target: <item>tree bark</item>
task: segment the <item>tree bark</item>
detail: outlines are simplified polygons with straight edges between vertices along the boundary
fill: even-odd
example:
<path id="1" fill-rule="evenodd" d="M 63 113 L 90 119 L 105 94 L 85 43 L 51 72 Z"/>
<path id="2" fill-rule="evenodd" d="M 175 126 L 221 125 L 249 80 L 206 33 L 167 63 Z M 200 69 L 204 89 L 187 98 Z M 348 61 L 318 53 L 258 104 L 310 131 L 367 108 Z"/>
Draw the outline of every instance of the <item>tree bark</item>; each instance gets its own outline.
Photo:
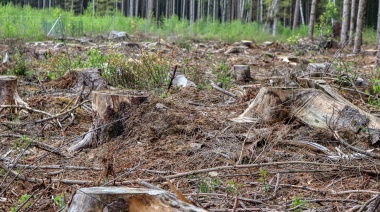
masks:
<path id="1" fill-rule="evenodd" d="M 351 5 L 350 23 L 350 28 L 349 39 L 348 37 L 349 41 L 349 46 L 352 46 L 354 42 L 355 23 L 356 7 L 356 0 L 352 0 Z"/>
<path id="2" fill-rule="evenodd" d="M 308 34 L 308 38 L 312 40 L 313 38 L 314 27 L 314 23 L 316 18 L 316 10 L 317 0 L 312 0 L 311 10 L 310 15 L 309 27 Z"/>
<path id="3" fill-rule="evenodd" d="M 130 0 L 129 11 L 129 16 L 132 17 L 133 17 L 133 10 L 134 0 Z"/>
<path id="4" fill-rule="evenodd" d="M 359 5 L 358 12 L 356 33 L 355 38 L 353 54 L 357 54 L 360 52 L 362 44 L 362 34 L 364 18 L 365 8 L 365 0 L 359 0 Z"/>
<path id="5" fill-rule="evenodd" d="M 299 20 L 300 3 L 300 0 L 296 0 L 296 2 L 294 12 L 293 27 L 293 31 L 295 30 L 298 24 Z"/>
<path id="6" fill-rule="evenodd" d="M 0 105 L 20 105 L 26 107 L 28 106 L 20 97 L 17 91 L 17 77 L 15 76 L 0 76 Z M 12 107 L 10 112 L 15 113 L 17 113 L 17 109 Z M 0 113 L 1 113 L 5 112 L 6 108 L 0 108 Z"/>
<path id="7" fill-rule="evenodd" d="M 123 124 L 123 120 L 129 115 L 129 109 L 134 106 L 137 106 L 147 100 L 147 96 L 141 95 L 137 95 L 129 94 L 123 91 L 96 91 L 92 93 L 92 107 L 94 114 L 92 127 L 90 128 L 88 132 L 83 139 L 68 149 L 70 152 L 79 150 L 85 148 L 98 146 L 105 142 L 122 134 L 124 130 Z"/>
<path id="8" fill-rule="evenodd" d="M 78 189 L 67 211 L 70 212 L 79 211 L 83 212 L 98 211 L 118 211 L 141 212 L 177 212 L 182 211 L 205 212 L 207 211 L 205 210 L 184 202 L 175 197 L 175 196 L 164 190 L 141 188 L 115 187 L 91 187 L 85 188 Z"/>
<path id="9" fill-rule="evenodd" d="M 350 14 L 349 8 L 350 10 L 349 6 L 350 0 L 344 0 L 343 7 L 343 20 L 341 32 L 340 38 L 340 42 L 343 47 L 347 41 L 348 32 L 349 24 L 349 12 Z"/>
<path id="10" fill-rule="evenodd" d="M 378 75 L 379 75 L 379 74 L 377 70 L 379 69 L 380 65 L 380 0 L 379 1 L 378 12 L 377 29 L 377 48 L 376 65 L 376 73 L 374 74 Z"/>
<path id="11" fill-rule="evenodd" d="M 300 1 L 300 11 L 301 21 L 302 25 L 305 25 L 305 21 L 303 13 L 303 9 L 302 0 L 298 0 Z"/>

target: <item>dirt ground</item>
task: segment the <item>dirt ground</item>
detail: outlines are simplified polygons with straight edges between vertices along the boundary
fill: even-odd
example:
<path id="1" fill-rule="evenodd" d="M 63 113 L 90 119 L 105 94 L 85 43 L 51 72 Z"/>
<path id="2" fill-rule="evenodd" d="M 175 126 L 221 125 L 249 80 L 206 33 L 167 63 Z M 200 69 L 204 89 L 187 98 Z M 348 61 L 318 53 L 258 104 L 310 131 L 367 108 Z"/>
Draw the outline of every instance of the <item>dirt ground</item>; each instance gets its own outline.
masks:
<path id="1" fill-rule="evenodd" d="M 63 197 L 65 204 L 69 203 L 78 188 L 105 185 L 121 185 L 131 187 L 143 187 L 141 180 L 169 191 L 166 177 L 170 179 L 177 189 L 198 206 L 211 211 L 347 211 L 354 208 L 358 209 L 369 200 L 379 194 L 379 159 L 373 157 L 333 160 L 324 153 L 306 146 L 292 144 L 292 141 L 308 141 L 317 143 L 335 152 L 337 146 L 346 154 L 355 153 L 338 143 L 332 131 L 313 128 L 296 119 L 274 123 L 236 123 L 230 120 L 238 117 L 248 106 L 262 87 L 271 86 L 285 86 L 283 80 L 289 73 L 301 77 L 308 63 L 318 63 L 329 62 L 338 67 L 349 66 L 345 71 L 368 82 L 367 87 L 360 87 L 359 90 L 371 89 L 370 80 L 373 75 L 375 57 L 368 52 L 351 56 L 348 49 L 336 49 L 312 50 L 313 44 L 300 44 L 294 48 L 278 43 L 255 44 L 226 54 L 231 47 L 241 45 L 210 41 L 204 42 L 192 41 L 188 50 L 168 41 L 161 54 L 179 63 L 180 67 L 189 66 L 201 73 L 201 78 L 216 80 L 215 61 L 224 61 L 230 70 L 234 65 L 249 65 L 252 79 L 245 83 L 231 81 L 228 90 L 239 97 L 233 98 L 206 85 L 202 88 L 196 87 L 171 88 L 170 94 L 164 97 L 150 93 L 146 102 L 138 106 L 131 107 L 123 124 L 123 134 L 94 148 L 88 148 L 72 153 L 66 151 L 72 144 L 82 139 L 92 125 L 91 94 L 81 101 L 91 100 L 72 112 L 73 117 L 64 115 L 57 118 L 37 123 L 34 122 L 46 117 L 31 110 L 27 115 L 21 111 L 16 115 L 2 112 L 0 116 L 0 163 L 4 166 L 0 170 L 0 211 L 10 211 L 12 207 L 17 209 L 24 194 L 32 195 L 25 207 L 21 207 L 20 211 L 59 211 L 59 204 L 55 197 Z M 70 87 L 55 88 L 51 81 L 32 76 L 18 78 L 18 94 L 32 108 L 55 114 L 68 110 L 72 101 L 78 96 L 79 90 Z M 330 80 L 329 84 L 336 87 L 343 97 L 372 114 L 378 114 L 378 108 L 369 104 L 366 97 L 361 97 L 352 86 L 343 86 L 336 80 Z M 373 154 L 380 155 L 377 143 L 373 145 L 359 133 L 341 132 L 341 137 L 352 145 L 365 150 L 372 149 Z M 68 51 L 70 56 L 83 54 L 90 46 L 73 42 Z M 37 61 L 45 60 L 36 56 L 36 46 L 25 44 L 29 57 L 37 57 Z M 0 47 L 1 51 L 12 53 L 12 45 L 4 40 Z M 55 153 L 34 145 L 34 141 L 56 148 Z M 132 53 L 135 47 L 124 47 L 122 51 Z M 141 48 L 150 48 L 147 43 L 137 42 Z M 2 74 L 10 67 L 2 65 Z M 182 176 L 174 176 L 185 172 L 190 172 Z M 255 85 L 248 88 L 244 85 Z M 83 93 L 89 92 L 87 87 Z M 336 75 L 329 78 L 337 79 Z"/>

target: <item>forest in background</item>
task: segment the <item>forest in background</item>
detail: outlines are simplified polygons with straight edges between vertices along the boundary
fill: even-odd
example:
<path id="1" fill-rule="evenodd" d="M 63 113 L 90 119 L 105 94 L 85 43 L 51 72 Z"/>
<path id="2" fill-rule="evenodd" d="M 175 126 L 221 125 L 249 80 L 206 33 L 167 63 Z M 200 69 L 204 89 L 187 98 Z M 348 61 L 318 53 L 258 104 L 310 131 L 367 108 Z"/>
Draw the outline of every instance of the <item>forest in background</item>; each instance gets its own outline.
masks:
<path id="1" fill-rule="evenodd" d="M 188 19 L 191 23 L 198 20 L 203 20 L 208 17 L 212 22 L 218 21 L 223 23 L 237 20 L 245 22 L 254 22 L 265 23 L 276 17 L 284 27 L 293 27 L 301 24 L 308 25 L 310 21 L 311 9 L 313 0 L 0 0 L 0 4 L 4 5 L 10 3 L 14 5 L 21 6 L 29 5 L 33 8 L 43 9 L 59 7 L 67 11 L 72 11 L 76 14 L 80 14 L 89 13 L 93 15 L 115 15 L 116 12 L 126 16 L 141 17 L 149 18 L 150 16 L 158 20 L 163 17 L 168 18 L 175 15 L 183 19 Z M 316 3 L 316 15 L 317 19 L 326 12 L 326 5 L 332 4 L 337 11 L 328 11 L 334 20 L 342 21 L 343 15 L 344 0 L 317 0 Z M 366 27 L 376 28 L 378 7 L 379 1 L 366 1 L 365 5 L 364 22 Z M 349 1 L 347 2 L 354 3 L 358 9 L 359 0 Z"/>

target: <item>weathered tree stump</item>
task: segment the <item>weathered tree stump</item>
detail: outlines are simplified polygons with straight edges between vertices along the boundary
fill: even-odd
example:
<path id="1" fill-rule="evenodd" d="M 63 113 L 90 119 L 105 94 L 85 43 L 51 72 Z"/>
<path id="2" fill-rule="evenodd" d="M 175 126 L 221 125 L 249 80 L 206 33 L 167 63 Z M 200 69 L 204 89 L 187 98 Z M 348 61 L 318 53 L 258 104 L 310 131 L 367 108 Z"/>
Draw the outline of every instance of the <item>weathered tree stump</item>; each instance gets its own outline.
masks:
<path id="1" fill-rule="evenodd" d="M 241 46 L 245 46 L 251 49 L 255 48 L 255 44 L 251 41 L 247 40 L 241 40 L 240 43 Z"/>
<path id="2" fill-rule="evenodd" d="M 137 92 L 133 93 L 125 91 L 94 91 L 92 94 L 93 123 L 93 124 L 84 138 L 76 144 L 72 146 L 67 150 L 72 151 L 76 151 L 80 149 L 90 147 L 97 146 L 111 139 L 121 135 L 124 131 L 123 120 L 127 118 L 129 114 L 128 113 L 131 107 L 136 106 L 142 103 L 147 100 L 147 96 L 143 94 Z"/>
<path id="3" fill-rule="evenodd" d="M 247 65 L 234 65 L 234 77 L 236 81 L 242 82 L 246 82 L 250 80 L 251 79 L 250 72 L 250 67 Z"/>
<path id="4" fill-rule="evenodd" d="M 0 105 L 19 105 L 27 107 L 28 106 L 20 97 L 17 91 L 17 77 L 15 76 L 0 76 Z M 0 112 L 3 112 L 4 108 L 0 108 Z M 17 109 L 13 108 L 11 112 L 16 112 L 15 110 Z"/>
<path id="5" fill-rule="evenodd" d="M 98 69 L 94 68 L 83 68 L 85 69 L 80 69 L 70 70 L 68 71 L 60 78 L 51 82 L 52 86 L 58 88 L 64 89 L 65 88 L 73 88 L 78 89 L 82 87 L 83 86 L 93 87 L 94 90 L 100 90 L 107 89 L 108 87 L 107 82 L 102 78 Z"/>
<path id="6" fill-rule="evenodd" d="M 329 63 L 309 63 L 306 70 L 307 74 L 311 77 L 321 77 L 326 75 L 327 74 L 336 74 L 336 71 L 333 65 Z"/>
<path id="7" fill-rule="evenodd" d="M 247 49 L 249 48 L 245 46 L 233 46 L 229 48 L 224 54 L 240 53 L 242 53 Z"/>
<path id="8" fill-rule="evenodd" d="M 317 89 L 298 89 L 274 87 L 264 87 L 259 92 L 254 100 L 244 112 L 237 118 L 232 121 L 241 122 L 253 122 L 259 120 L 271 125 L 276 122 L 287 121 L 297 118 L 309 126 L 318 128 L 339 130 L 342 129 L 349 130 L 355 133 L 364 132 L 368 135 L 373 144 L 379 141 L 380 123 L 380 119 L 358 108 L 338 95 L 333 93 L 325 88 Z"/>
<path id="9" fill-rule="evenodd" d="M 176 198 L 175 196 L 164 190 L 160 190 L 141 188 L 117 187 L 91 187 L 85 188 L 78 189 L 77 193 L 74 196 L 70 206 L 68 208 L 67 212 L 74 212 L 78 211 L 85 212 L 156 212 L 181 212 L 185 211 L 198 212 L 205 212 L 205 210 L 184 202 Z"/>

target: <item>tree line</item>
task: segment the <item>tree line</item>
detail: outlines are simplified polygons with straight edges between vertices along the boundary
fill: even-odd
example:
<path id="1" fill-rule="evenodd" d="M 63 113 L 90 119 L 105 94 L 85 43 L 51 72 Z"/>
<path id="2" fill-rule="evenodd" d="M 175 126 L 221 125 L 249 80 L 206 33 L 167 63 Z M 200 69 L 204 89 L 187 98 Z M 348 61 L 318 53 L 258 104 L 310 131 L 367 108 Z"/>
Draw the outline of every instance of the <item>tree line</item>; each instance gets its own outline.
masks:
<path id="1" fill-rule="evenodd" d="M 255 22 L 264 23 L 270 21 L 275 18 L 285 27 L 294 27 L 300 24 L 308 25 L 310 21 L 311 9 L 313 4 L 313 0 L 0 0 L 2 4 L 12 3 L 19 6 L 29 5 L 35 8 L 44 9 L 54 7 L 59 7 L 67 10 L 71 10 L 78 14 L 83 14 L 86 10 L 91 13 L 98 15 L 108 15 L 117 12 L 127 16 L 150 17 L 154 17 L 158 19 L 161 17 L 169 17 L 176 14 L 179 17 L 193 22 L 197 20 L 209 18 L 211 21 L 228 22 L 235 20 L 247 22 Z M 364 22 L 367 26 L 375 28 L 377 23 L 377 9 L 379 2 L 375 0 L 365 1 Z M 338 9 L 339 17 L 343 17 L 344 4 L 348 1 L 343 0 L 317 0 L 316 11 L 317 20 L 320 15 L 324 13 L 325 7 L 329 2 L 333 2 L 336 9 Z M 351 0 L 349 1 L 358 8 L 359 0 Z"/>

